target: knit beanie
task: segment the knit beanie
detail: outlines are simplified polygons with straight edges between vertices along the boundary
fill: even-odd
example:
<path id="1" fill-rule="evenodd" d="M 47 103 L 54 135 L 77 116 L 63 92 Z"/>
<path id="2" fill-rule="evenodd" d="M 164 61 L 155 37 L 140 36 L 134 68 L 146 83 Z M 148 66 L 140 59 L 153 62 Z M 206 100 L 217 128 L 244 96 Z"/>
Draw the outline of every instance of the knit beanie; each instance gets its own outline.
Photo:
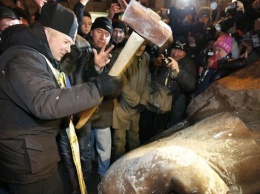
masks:
<path id="1" fill-rule="evenodd" d="M 118 28 L 122 30 L 122 32 L 123 30 L 126 35 L 126 33 L 127 27 L 125 23 L 123 21 L 119 20 L 116 21 L 112 23 L 113 29 Z"/>
<path id="2" fill-rule="evenodd" d="M 76 32 L 78 25 L 77 20 L 74 13 L 70 10 L 57 3 L 45 3 L 43 7 L 42 6 L 40 21 L 43 26 L 52 28 L 71 37 L 73 39 L 75 38 Z"/>
<path id="3" fill-rule="evenodd" d="M 232 48 L 232 39 L 230 35 L 221 35 L 214 44 L 214 47 L 218 47 L 223 49 L 224 50 L 228 53 L 230 53 Z"/>
<path id="4" fill-rule="evenodd" d="M 180 36 L 176 37 L 176 38 L 170 47 L 170 49 L 174 48 L 177 49 L 187 52 L 189 46 L 188 45 L 187 38 L 186 40 L 184 36 Z"/>
<path id="5" fill-rule="evenodd" d="M 15 19 L 19 19 L 19 18 L 13 9 L 9 7 L 3 6 L 1 6 L 0 9 L 0 19 L 7 18 Z"/>
<path id="6" fill-rule="evenodd" d="M 91 31 L 92 30 L 93 30 L 97 28 L 100 28 L 105 30 L 109 32 L 111 36 L 113 28 L 112 25 L 111 21 L 106 17 L 97 17 L 92 25 Z"/>

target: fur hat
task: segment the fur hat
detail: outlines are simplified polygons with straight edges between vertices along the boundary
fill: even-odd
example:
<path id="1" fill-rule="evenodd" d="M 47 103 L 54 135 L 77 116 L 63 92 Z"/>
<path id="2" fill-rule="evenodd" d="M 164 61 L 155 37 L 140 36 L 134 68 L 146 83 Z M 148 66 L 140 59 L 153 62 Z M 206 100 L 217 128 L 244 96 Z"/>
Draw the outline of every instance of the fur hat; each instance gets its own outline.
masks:
<path id="1" fill-rule="evenodd" d="M 77 20 L 74 13 L 70 10 L 57 3 L 45 3 L 43 7 L 42 6 L 40 21 L 43 26 L 52 28 L 71 37 L 73 40 L 76 36 L 76 34 L 78 26 Z"/>
<path id="2" fill-rule="evenodd" d="M 118 28 L 124 31 L 125 35 L 126 33 L 127 27 L 125 23 L 123 21 L 119 20 L 116 21 L 112 23 L 113 29 L 116 28 Z"/>
<path id="3" fill-rule="evenodd" d="M 228 53 L 230 53 L 232 48 L 232 39 L 230 35 L 221 35 L 214 44 L 214 48 L 217 47 L 221 48 L 227 52 Z"/>
<path id="4" fill-rule="evenodd" d="M 93 30 L 97 28 L 100 28 L 105 30 L 109 32 L 111 36 L 113 28 L 112 25 L 111 21 L 106 17 L 97 17 L 92 25 L 91 31 L 92 30 Z"/>

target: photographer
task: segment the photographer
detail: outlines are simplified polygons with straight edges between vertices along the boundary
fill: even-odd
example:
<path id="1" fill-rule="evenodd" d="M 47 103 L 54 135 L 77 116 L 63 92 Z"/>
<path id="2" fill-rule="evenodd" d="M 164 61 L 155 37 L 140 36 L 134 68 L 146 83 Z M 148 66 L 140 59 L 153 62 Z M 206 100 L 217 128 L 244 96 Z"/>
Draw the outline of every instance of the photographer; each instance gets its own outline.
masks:
<path id="1" fill-rule="evenodd" d="M 252 40 L 251 33 L 247 33 L 243 35 L 242 35 L 239 42 L 240 56 L 240 58 L 245 58 L 247 64 L 251 64 L 260 57 L 258 53 L 256 51 L 253 44 Z"/>
<path id="2" fill-rule="evenodd" d="M 217 32 L 217 36 L 220 36 L 224 34 L 230 34 L 232 38 L 232 48 L 231 50 L 232 58 L 237 59 L 239 56 L 239 52 L 238 43 L 241 35 L 248 31 L 248 28 L 250 28 L 250 22 L 248 22 L 248 18 L 245 12 L 244 6 L 242 2 L 240 1 L 231 1 L 233 2 L 228 4 L 224 11 L 225 13 L 225 17 L 224 17 L 217 22 L 214 26 Z"/>
<path id="3" fill-rule="evenodd" d="M 196 77 L 196 68 L 194 63 L 188 58 L 187 54 L 188 44 L 183 36 L 178 36 L 175 40 L 172 45 L 168 49 L 169 57 L 166 56 L 162 56 L 156 59 L 155 64 L 157 66 L 156 71 L 152 72 L 151 77 L 152 82 L 156 82 L 166 87 L 170 90 L 172 98 L 172 106 L 169 112 L 161 113 L 152 112 L 148 107 L 141 115 L 140 122 L 140 139 L 141 143 L 144 143 L 150 139 L 150 138 L 166 129 L 168 123 L 169 127 L 177 123 L 186 117 L 186 113 L 185 115 L 186 110 L 188 97 L 186 96 L 195 89 Z M 167 59 L 166 63 L 163 63 L 163 59 Z"/>
<path id="4" fill-rule="evenodd" d="M 231 45 L 232 43 L 231 52 L 231 56 L 236 59 L 237 58 L 239 57 L 239 53 L 238 42 L 239 35 L 237 33 L 236 23 L 234 19 L 235 18 L 229 17 L 228 18 L 224 18 L 218 22 L 215 26 L 215 27 L 217 31 L 217 36 L 219 37 L 223 35 L 231 35 L 231 40 L 232 38 Z"/>
<path id="5" fill-rule="evenodd" d="M 208 59 L 208 66 L 203 71 L 196 90 L 193 95 L 194 97 L 198 95 L 207 89 L 212 82 L 223 77 L 229 75 L 227 74 L 231 73 L 231 69 L 226 68 L 223 72 L 220 67 L 223 67 L 223 63 L 224 64 L 231 59 L 232 59 L 231 56 L 232 40 L 231 36 L 225 34 L 225 35 L 220 36 L 214 44 L 213 48 L 214 52 L 214 56 Z"/>
<path id="6" fill-rule="evenodd" d="M 253 2 L 246 7 L 247 21 L 249 23 L 250 27 L 248 31 L 246 31 L 251 33 L 251 38 L 253 45 L 253 49 L 259 56 L 260 54 L 260 42 L 259 44 L 260 36 L 260 8 L 260 1 L 258 0 L 253 1 L 253 0 L 250 2 Z"/>
<path id="7" fill-rule="evenodd" d="M 187 37 L 190 30 L 191 26 L 195 19 L 196 11 L 195 7 L 193 5 L 189 4 L 185 6 L 181 9 L 178 9 L 176 14 L 178 15 L 175 21 L 173 22 L 171 22 L 171 26 L 172 32 L 174 36 L 183 36 Z"/>

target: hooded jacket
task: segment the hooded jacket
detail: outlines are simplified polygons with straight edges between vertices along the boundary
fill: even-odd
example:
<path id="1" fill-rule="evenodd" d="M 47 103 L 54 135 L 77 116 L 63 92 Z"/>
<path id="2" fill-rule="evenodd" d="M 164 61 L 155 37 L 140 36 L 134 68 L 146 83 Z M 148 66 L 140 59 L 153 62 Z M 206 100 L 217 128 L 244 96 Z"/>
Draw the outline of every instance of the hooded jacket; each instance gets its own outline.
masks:
<path id="1" fill-rule="evenodd" d="M 26 184 L 45 179 L 53 175 L 58 165 L 59 157 L 56 141 L 56 136 L 60 127 L 61 120 L 66 117 L 100 104 L 100 95 L 94 83 L 85 83 L 69 88 L 60 88 L 56 80 L 43 55 L 49 60 L 56 69 L 60 68 L 51 53 L 43 27 L 37 23 L 32 26 L 16 25 L 10 27 L 2 33 L 1 47 L 4 51 L 0 57 L 0 67 L 1 71 L 0 76 L 0 105 L 1 109 L 0 114 L 0 169 L 1 173 L 0 180 L 6 182 L 13 183 Z"/>

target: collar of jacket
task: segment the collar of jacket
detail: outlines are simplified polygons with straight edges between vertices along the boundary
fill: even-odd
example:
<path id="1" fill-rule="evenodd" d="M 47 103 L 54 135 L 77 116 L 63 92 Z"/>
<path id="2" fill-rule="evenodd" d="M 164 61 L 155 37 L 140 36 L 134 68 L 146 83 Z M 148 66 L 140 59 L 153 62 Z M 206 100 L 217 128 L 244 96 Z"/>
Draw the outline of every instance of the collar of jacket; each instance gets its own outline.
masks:
<path id="1" fill-rule="evenodd" d="M 58 63 L 54 58 L 51 52 L 50 48 L 48 44 L 47 38 L 45 34 L 43 26 L 40 23 L 36 22 L 35 23 L 29 26 L 29 27 L 22 24 L 14 25 L 7 28 L 2 34 L 1 40 L 1 44 L 0 46 L 4 51 L 12 47 L 17 46 L 26 46 L 38 51 L 48 58 L 48 60 L 52 63 L 55 68 L 58 68 Z"/>
<path id="2" fill-rule="evenodd" d="M 113 44 L 115 47 L 116 48 L 124 47 L 126 43 L 126 40 L 121 41 L 123 42 L 117 43 L 113 42 Z"/>

